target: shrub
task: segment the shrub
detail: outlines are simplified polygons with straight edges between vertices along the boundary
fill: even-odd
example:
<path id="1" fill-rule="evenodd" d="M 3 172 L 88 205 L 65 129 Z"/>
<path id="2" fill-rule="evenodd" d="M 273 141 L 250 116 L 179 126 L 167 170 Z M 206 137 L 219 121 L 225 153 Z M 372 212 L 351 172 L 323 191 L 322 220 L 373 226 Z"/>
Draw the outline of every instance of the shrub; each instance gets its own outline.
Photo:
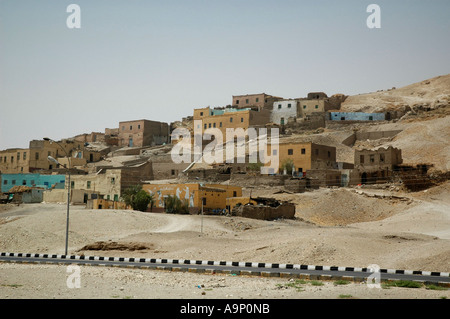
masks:
<path id="1" fill-rule="evenodd" d="M 187 200 L 180 200 L 179 198 L 175 196 L 169 195 L 164 200 L 164 202 L 165 212 L 169 213 L 178 214 L 188 214 L 189 212 L 189 204 Z"/>
<path id="2" fill-rule="evenodd" d="M 122 196 L 123 201 L 130 206 L 135 210 L 146 211 L 150 203 L 151 209 L 154 203 L 153 196 L 148 193 L 144 190 L 143 190 L 141 185 L 133 185 L 125 190 Z"/>

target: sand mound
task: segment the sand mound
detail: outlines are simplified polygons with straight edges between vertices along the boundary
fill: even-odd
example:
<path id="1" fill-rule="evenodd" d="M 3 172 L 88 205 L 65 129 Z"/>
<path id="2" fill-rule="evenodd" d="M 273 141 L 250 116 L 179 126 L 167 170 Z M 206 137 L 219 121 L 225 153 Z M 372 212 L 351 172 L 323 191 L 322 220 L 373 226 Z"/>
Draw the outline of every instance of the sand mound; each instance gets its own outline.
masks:
<path id="1" fill-rule="evenodd" d="M 391 196 L 386 197 L 371 195 L 356 191 L 344 189 L 322 189 L 316 192 L 307 193 L 295 195 L 278 195 L 290 200 L 296 204 L 296 217 L 322 226 L 340 226 L 355 223 L 381 220 L 400 212 L 411 205 L 412 201 L 406 198 L 395 197 Z"/>

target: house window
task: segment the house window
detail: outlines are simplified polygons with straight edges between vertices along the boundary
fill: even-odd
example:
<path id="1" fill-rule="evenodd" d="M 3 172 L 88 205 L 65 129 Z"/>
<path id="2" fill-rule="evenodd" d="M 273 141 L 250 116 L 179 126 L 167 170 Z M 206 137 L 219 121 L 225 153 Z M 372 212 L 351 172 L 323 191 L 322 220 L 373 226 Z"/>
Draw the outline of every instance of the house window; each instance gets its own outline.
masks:
<path id="1" fill-rule="evenodd" d="M 236 104 L 239 104 L 239 100 L 236 100 Z"/>
<path id="2" fill-rule="evenodd" d="M 301 149 L 301 154 L 306 154 L 306 149 L 304 148 Z"/>
<path id="3" fill-rule="evenodd" d="M 230 122 L 233 122 L 233 118 L 231 116 L 230 118 Z"/>
<path id="4" fill-rule="evenodd" d="M 12 180 L 12 185 L 15 185 L 16 184 L 16 180 Z"/>
<path id="5" fill-rule="evenodd" d="M 111 184 L 115 184 L 115 179 L 113 176 L 111 179 Z"/>
<path id="6" fill-rule="evenodd" d="M 373 120 L 373 116 L 369 116 L 369 120 L 372 121 Z"/>
<path id="7" fill-rule="evenodd" d="M 216 127 L 216 123 L 213 123 L 213 127 L 215 128 Z"/>
<path id="8" fill-rule="evenodd" d="M 380 162 L 384 162 L 385 160 L 385 155 L 384 154 L 380 154 Z"/>
<path id="9" fill-rule="evenodd" d="M 315 109 L 318 109 L 318 105 L 315 105 Z"/>
<path id="10" fill-rule="evenodd" d="M 249 102 L 249 99 L 246 99 L 246 104 L 250 103 Z"/>
<path id="11" fill-rule="evenodd" d="M 35 154 L 35 160 L 39 160 L 39 154 L 37 151 Z"/>
<path id="12" fill-rule="evenodd" d="M 4 185 L 7 185 L 7 182 L 9 181 L 5 180 L 3 181 Z"/>
<path id="13" fill-rule="evenodd" d="M 241 123 L 245 122 L 244 121 L 243 117 L 242 119 L 241 117 Z"/>
<path id="14" fill-rule="evenodd" d="M 130 130 L 132 130 L 132 126 L 130 126 Z"/>
<path id="15" fill-rule="evenodd" d="M 211 123 L 209 123 L 208 126 L 208 128 L 211 128 Z"/>
<path id="16" fill-rule="evenodd" d="M 141 127 L 139 123 L 138 128 L 139 130 Z"/>
<path id="17" fill-rule="evenodd" d="M 91 187 L 91 181 L 87 181 L 87 189 L 90 189 Z"/>
<path id="18" fill-rule="evenodd" d="M 298 168 L 298 172 L 301 173 L 303 172 L 303 169 L 302 168 Z"/>
<path id="19" fill-rule="evenodd" d="M 278 109 L 281 109 L 282 107 L 282 105 L 280 103 L 278 106 Z"/>
<path id="20" fill-rule="evenodd" d="M 14 161 L 14 157 L 12 155 L 11 157 L 11 163 L 15 162 Z"/>
<path id="21" fill-rule="evenodd" d="M 363 164 L 364 162 L 364 155 L 360 155 L 360 163 Z"/>
<path id="22" fill-rule="evenodd" d="M 206 198 L 202 198 L 203 205 L 206 205 Z"/>
<path id="23" fill-rule="evenodd" d="M 289 108 L 291 108 L 291 104 L 289 102 L 288 107 Z"/>
<path id="24" fill-rule="evenodd" d="M 370 155 L 370 163 L 374 163 L 374 155 Z"/>
<path id="25" fill-rule="evenodd" d="M 303 109 L 306 109 L 307 106 L 305 105 L 303 105 Z"/>
<path id="26" fill-rule="evenodd" d="M 207 127 L 207 124 L 204 124 L 204 129 L 208 128 Z"/>
<path id="27" fill-rule="evenodd" d="M 288 149 L 288 155 L 293 155 L 293 149 Z"/>
<path id="28" fill-rule="evenodd" d="M 256 102 L 259 102 L 259 98 L 256 98 Z"/>
<path id="29" fill-rule="evenodd" d="M 18 152 L 17 155 L 17 161 L 21 160 L 20 159 L 20 152 Z"/>
<path id="30" fill-rule="evenodd" d="M 200 112 L 200 116 L 203 116 L 203 112 Z"/>
<path id="31" fill-rule="evenodd" d="M 23 154 L 23 160 L 26 160 L 26 156 L 27 154 L 25 151 Z"/>
<path id="32" fill-rule="evenodd" d="M 219 125 L 219 127 L 222 127 L 222 122 L 220 122 Z"/>
<path id="33" fill-rule="evenodd" d="M 171 175 L 174 176 L 175 174 L 175 170 L 171 170 Z"/>
<path id="34" fill-rule="evenodd" d="M 71 188 L 74 188 L 75 186 L 75 181 L 71 181 Z"/>

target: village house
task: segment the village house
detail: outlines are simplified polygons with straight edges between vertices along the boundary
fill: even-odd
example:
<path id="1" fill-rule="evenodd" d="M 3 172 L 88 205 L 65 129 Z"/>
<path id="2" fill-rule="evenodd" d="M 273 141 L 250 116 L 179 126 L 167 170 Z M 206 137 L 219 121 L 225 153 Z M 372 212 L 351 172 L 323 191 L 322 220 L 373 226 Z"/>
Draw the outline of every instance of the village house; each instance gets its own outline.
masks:
<path id="1" fill-rule="evenodd" d="M 232 102 L 231 106 L 235 108 L 251 108 L 256 110 L 267 109 L 271 110 L 275 101 L 282 100 L 283 98 L 266 94 L 264 92 L 259 94 L 254 94 L 240 95 L 232 96 Z"/>
<path id="2" fill-rule="evenodd" d="M 282 174 L 284 169 L 288 163 L 292 163 L 293 175 L 302 175 L 309 170 L 320 169 L 334 169 L 336 166 L 336 148 L 329 146 L 317 144 L 310 142 L 279 142 L 278 150 L 274 149 L 272 151 L 269 144 L 268 150 L 272 152 L 278 152 L 279 164 L 279 170 L 271 172 L 274 174 Z M 273 153 L 272 155 L 277 155 Z"/>
<path id="3" fill-rule="evenodd" d="M 294 99 L 290 99 L 288 100 L 281 100 L 274 102 L 270 120 L 273 123 L 280 125 L 284 125 L 291 121 L 295 121 L 298 116 L 299 105 L 299 101 Z"/>
<path id="4" fill-rule="evenodd" d="M 216 128 L 220 130 L 223 136 L 223 142 L 225 142 L 227 137 L 226 130 L 227 128 L 232 129 L 242 128 L 244 131 L 251 127 L 257 128 L 258 127 L 263 127 L 270 121 L 270 111 L 266 109 L 260 111 L 256 111 L 249 108 L 238 109 L 236 108 L 218 108 L 212 109 L 209 107 L 204 108 L 194 109 L 193 120 L 194 118 L 194 125 L 198 125 L 193 130 L 200 130 L 203 136 L 205 130 L 212 128 Z M 201 120 L 201 124 L 195 122 Z"/>
<path id="5" fill-rule="evenodd" d="M 401 149 L 390 146 L 388 147 L 381 147 L 373 149 L 359 149 L 355 150 L 354 161 L 354 168 L 358 172 L 361 184 L 368 184 L 387 181 L 390 178 L 395 167 L 403 163 Z"/>
<path id="6" fill-rule="evenodd" d="M 334 121 L 381 121 L 385 120 L 385 114 L 383 113 L 375 113 L 353 112 L 330 112 L 329 115 L 329 120 Z"/>
<path id="7" fill-rule="evenodd" d="M 216 184 L 203 184 L 197 183 L 175 184 L 165 184 L 153 183 L 151 184 L 144 184 L 143 189 L 153 195 L 155 211 L 164 211 L 164 198 L 171 196 L 175 196 L 181 200 L 187 202 L 191 213 L 199 213 L 203 206 L 204 213 L 216 213 L 224 211 L 227 207 L 227 198 L 243 196 L 241 187 L 235 186 Z"/>
<path id="8" fill-rule="evenodd" d="M 29 173 L 30 169 L 29 165 L 30 149 L 15 148 L 0 151 L 0 174 L 12 174 Z"/>
<path id="9" fill-rule="evenodd" d="M 107 154 L 108 149 L 104 149 L 100 150 L 86 146 L 84 142 L 76 141 L 72 139 L 67 139 L 57 142 L 60 144 L 51 141 L 41 140 L 34 140 L 30 141 L 28 149 L 11 149 L 0 151 L 0 173 L 7 174 L 11 174 L 32 173 L 44 171 L 50 171 L 56 169 L 57 165 L 48 160 L 48 156 L 51 156 L 59 161 L 63 165 L 69 166 L 69 160 L 66 155 L 66 151 L 70 158 L 70 167 L 82 169 L 89 163 L 98 161 Z"/>
<path id="10" fill-rule="evenodd" d="M 48 175 L 33 173 L 27 174 L 2 174 L 1 188 L 1 192 L 5 193 L 15 186 L 19 186 L 36 187 L 44 189 L 57 188 L 64 188 L 65 179 L 65 175 Z"/>
<path id="11" fill-rule="evenodd" d="M 96 198 L 119 201 L 124 191 L 128 188 L 135 185 L 142 184 L 145 180 L 149 180 L 153 179 L 152 168 L 152 163 L 148 161 L 135 165 L 117 168 L 100 168 L 97 172 L 84 175 L 75 175 L 71 176 L 70 189 L 71 187 L 72 197 L 71 202 L 80 203 L 80 198 L 81 198 L 81 203 L 87 203 L 87 199 L 98 199 Z M 49 194 L 48 197 L 61 198 L 62 194 L 58 195 L 57 193 L 62 193 L 58 190 L 52 190 L 52 195 Z M 66 193 L 68 188 L 68 178 L 66 178 L 65 189 Z M 81 194 L 82 196 L 77 198 L 76 199 L 74 194 Z"/>
<path id="12" fill-rule="evenodd" d="M 169 135 L 170 137 L 169 126 L 167 123 L 142 119 L 142 120 L 125 121 L 119 122 L 118 139 L 118 146 L 125 147 L 139 147 L 161 145 L 169 142 Z"/>

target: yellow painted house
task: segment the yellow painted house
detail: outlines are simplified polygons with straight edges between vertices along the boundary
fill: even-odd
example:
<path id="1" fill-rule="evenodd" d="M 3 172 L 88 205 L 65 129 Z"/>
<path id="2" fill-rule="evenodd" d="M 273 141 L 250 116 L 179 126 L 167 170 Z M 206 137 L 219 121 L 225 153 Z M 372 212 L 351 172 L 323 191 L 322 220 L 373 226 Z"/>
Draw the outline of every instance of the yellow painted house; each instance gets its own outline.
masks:
<path id="1" fill-rule="evenodd" d="M 177 196 L 180 200 L 188 202 L 190 208 L 196 208 L 201 209 L 203 201 L 203 208 L 206 210 L 221 210 L 226 209 L 227 203 L 227 198 L 232 197 L 237 197 L 242 196 L 242 191 L 241 187 L 225 185 L 215 184 L 185 183 L 187 184 L 144 184 L 142 188 L 153 195 L 154 203 L 154 208 L 164 208 L 164 198 L 170 196 Z"/>

